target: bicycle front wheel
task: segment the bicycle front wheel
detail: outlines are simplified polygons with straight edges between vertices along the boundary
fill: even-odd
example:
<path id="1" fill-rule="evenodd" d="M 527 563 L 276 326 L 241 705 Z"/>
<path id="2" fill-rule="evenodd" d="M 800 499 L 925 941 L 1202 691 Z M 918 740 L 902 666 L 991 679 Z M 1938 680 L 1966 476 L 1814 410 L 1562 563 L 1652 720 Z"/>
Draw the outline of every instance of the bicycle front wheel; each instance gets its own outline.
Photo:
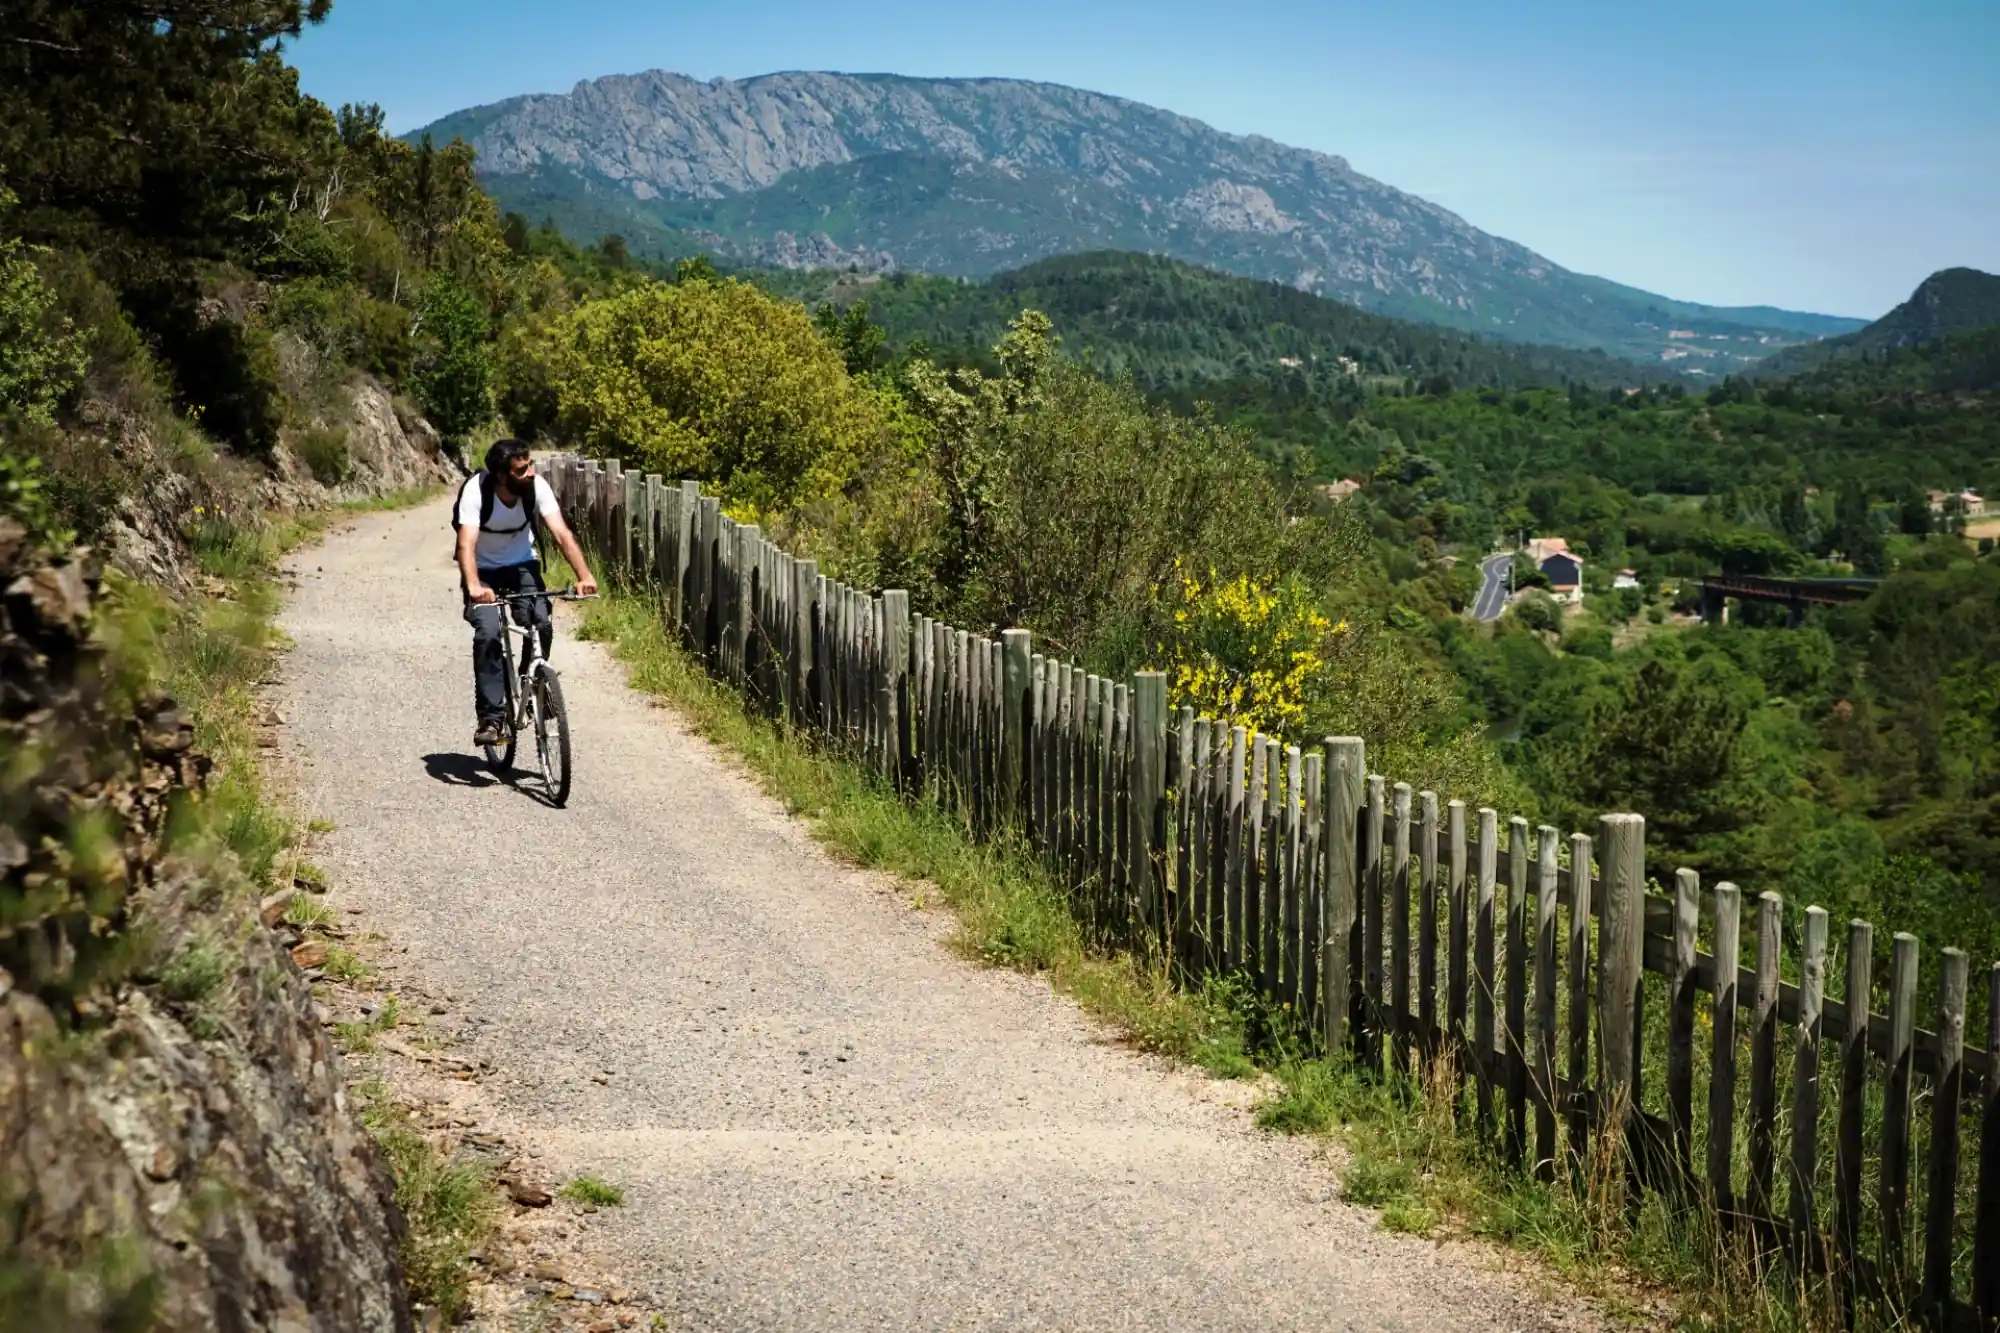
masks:
<path id="1" fill-rule="evenodd" d="M 546 670 L 537 674 L 535 685 L 536 707 L 535 728 L 538 757 L 546 791 L 551 803 L 558 807 L 565 806 L 571 787 L 571 739 L 564 699 L 558 678 L 553 672 Z"/>

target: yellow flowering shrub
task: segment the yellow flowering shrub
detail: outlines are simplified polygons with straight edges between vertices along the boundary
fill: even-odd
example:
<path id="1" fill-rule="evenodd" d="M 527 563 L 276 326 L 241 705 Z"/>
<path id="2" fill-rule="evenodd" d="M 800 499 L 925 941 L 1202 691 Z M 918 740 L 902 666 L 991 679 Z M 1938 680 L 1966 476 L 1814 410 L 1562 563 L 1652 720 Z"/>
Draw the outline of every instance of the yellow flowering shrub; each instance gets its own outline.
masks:
<path id="1" fill-rule="evenodd" d="M 1310 713 L 1329 686 L 1341 641 L 1349 632 L 1348 622 L 1328 619 L 1307 581 L 1292 575 L 1269 582 L 1243 575 L 1230 579 L 1197 576 L 1176 559 L 1169 600 L 1171 629 L 1158 649 L 1173 705 L 1266 735 L 1301 736 Z"/>

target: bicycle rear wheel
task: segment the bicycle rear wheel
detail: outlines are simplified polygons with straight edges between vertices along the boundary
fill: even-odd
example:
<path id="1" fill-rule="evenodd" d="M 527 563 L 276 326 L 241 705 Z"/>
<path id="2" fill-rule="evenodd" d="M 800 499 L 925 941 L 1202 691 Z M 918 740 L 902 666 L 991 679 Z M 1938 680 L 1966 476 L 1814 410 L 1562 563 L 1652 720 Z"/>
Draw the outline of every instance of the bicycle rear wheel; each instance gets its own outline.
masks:
<path id="1" fill-rule="evenodd" d="M 554 672 L 545 670 L 537 674 L 534 687 L 536 695 L 535 727 L 538 758 L 546 791 L 552 804 L 558 807 L 564 806 L 571 787 L 571 740 L 565 704 L 559 680 Z"/>

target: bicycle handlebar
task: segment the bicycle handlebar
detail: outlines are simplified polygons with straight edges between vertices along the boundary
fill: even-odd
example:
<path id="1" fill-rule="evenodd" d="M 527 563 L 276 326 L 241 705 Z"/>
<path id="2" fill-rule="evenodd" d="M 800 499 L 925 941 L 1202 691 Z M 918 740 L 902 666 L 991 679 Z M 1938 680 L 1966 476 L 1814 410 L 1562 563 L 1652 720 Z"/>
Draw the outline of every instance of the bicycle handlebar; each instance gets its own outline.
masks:
<path id="1" fill-rule="evenodd" d="M 577 594 L 571 588 L 563 590 L 544 590 L 507 594 L 494 594 L 494 602 L 509 602 L 545 598 L 568 601 L 595 600 L 599 594 Z"/>

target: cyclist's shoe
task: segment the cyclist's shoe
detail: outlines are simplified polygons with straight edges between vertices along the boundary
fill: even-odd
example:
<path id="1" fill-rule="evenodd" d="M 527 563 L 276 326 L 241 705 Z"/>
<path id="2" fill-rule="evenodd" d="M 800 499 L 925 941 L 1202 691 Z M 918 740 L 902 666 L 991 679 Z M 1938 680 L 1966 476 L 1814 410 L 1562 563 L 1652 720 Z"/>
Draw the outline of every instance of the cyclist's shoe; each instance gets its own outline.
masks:
<path id="1" fill-rule="evenodd" d="M 479 746 L 495 746 L 502 743 L 502 726 L 498 720 L 479 722 L 474 734 L 473 744 Z"/>

